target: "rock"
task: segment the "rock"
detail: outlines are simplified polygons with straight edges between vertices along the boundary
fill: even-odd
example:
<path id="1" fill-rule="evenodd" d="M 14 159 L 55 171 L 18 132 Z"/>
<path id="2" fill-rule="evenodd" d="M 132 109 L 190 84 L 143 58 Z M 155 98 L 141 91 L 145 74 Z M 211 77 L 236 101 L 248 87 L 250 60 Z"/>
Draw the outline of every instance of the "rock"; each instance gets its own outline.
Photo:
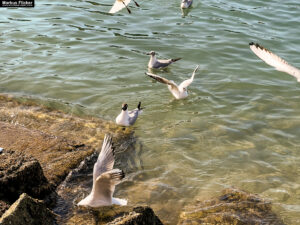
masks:
<path id="1" fill-rule="evenodd" d="M 115 140 L 132 131 L 129 129 L 123 131 L 121 127 L 117 126 L 113 123 L 107 122 L 98 118 L 92 117 L 79 117 L 75 115 L 69 115 L 54 108 L 66 108 L 65 105 L 61 105 L 51 102 L 45 103 L 55 107 L 50 108 L 41 104 L 34 100 L 21 98 L 14 98 L 3 95 L 0 95 L 0 142 L 2 148 L 24 153 L 29 156 L 32 156 L 38 160 L 42 167 L 45 175 L 49 182 L 55 186 L 58 186 L 71 170 L 77 167 L 83 159 L 92 154 L 95 150 L 100 148 L 102 143 L 103 138 L 106 133 L 113 133 Z"/>
<path id="2" fill-rule="evenodd" d="M 108 207 L 90 208 L 81 207 L 76 210 L 72 217 L 62 223 L 70 225 L 74 224 L 81 224 L 84 222 L 91 225 L 103 225 L 101 224 L 114 225 L 162 225 L 162 223 L 159 218 L 158 218 L 150 207 L 146 206 L 133 207 L 129 206 L 106 206 Z"/>
<path id="3" fill-rule="evenodd" d="M 27 156 L 19 152 L 5 150 L 0 156 L 0 199 L 5 201 L 9 203 L 12 203 L 17 200 L 22 193 L 26 193 L 34 197 L 42 199 L 44 198 L 54 190 L 48 182 L 39 163 L 35 158 Z"/>
<path id="4" fill-rule="evenodd" d="M 154 213 L 152 209 L 149 207 L 135 207 L 130 213 L 123 216 L 115 219 L 111 222 L 110 222 L 106 225 L 133 225 L 137 224 L 142 225 L 162 225 L 162 223 L 159 219 Z"/>
<path id="5" fill-rule="evenodd" d="M 178 225 L 211 224 L 221 224 L 226 225 L 237 224 L 239 225 L 254 224 L 252 225 L 265 224 L 281 225 L 285 224 L 281 220 L 276 214 L 272 212 L 272 208 L 271 203 L 267 201 L 260 198 L 256 195 L 247 193 L 243 191 L 236 189 L 225 189 L 222 196 L 211 200 L 203 201 L 199 201 L 186 207 L 185 206 L 185 211 L 180 214 Z"/>
<path id="6" fill-rule="evenodd" d="M 10 204 L 4 201 L 0 200 L 0 218 L 6 210 L 10 207 Z"/>
<path id="7" fill-rule="evenodd" d="M 55 215 L 45 206 L 43 202 L 32 198 L 25 193 L 23 193 L 17 201 L 4 213 L 0 219 L 0 224 L 3 225 L 22 225 L 26 224 L 35 225 L 50 225 L 54 224 Z"/>

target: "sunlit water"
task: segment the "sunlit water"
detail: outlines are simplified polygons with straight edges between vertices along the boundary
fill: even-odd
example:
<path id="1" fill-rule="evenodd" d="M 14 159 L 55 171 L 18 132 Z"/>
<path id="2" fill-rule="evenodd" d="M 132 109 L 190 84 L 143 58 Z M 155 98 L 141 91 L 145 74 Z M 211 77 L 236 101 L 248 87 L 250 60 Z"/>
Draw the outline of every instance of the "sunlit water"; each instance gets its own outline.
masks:
<path id="1" fill-rule="evenodd" d="M 143 146 L 141 157 L 143 165 L 134 170 L 128 170 L 127 180 L 116 188 L 117 197 L 127 198 L 130 204 L 150 204 L 165 223 L 174 224 L 182 208 L 197 198 L 203 199 L 218 195 L 223 188 L 233 186 L 268 198 L 274 203 L 274 209 L 287 224 L 300 224 L 300 96 L 300 85 L 293 77 L 277 71 L 265 64 L 250 51 L 248 43 L 252 41 L 260 43 L 285 59 L 300 69 L 300 2 L 296 0 L 245 1 L 209 0 L 196 1 L 187 16 L 182 17 L 179 6 L 181 1 L 140 0 L 141 9 L 130 3 L 132 15 L 123 10 L 115 15 L 108 14 L 113 0 L 94 1 L 72 0 L 52 1 L 36 0 L 36 7 L 31 9 L 10 9 L 0 8 L 0 92 L 32 96 L 46 100 L 67 102 L 84 106 L 88 113 L 113 121 L 120 110 L 121 104 L 126 101 L 132 109 L 141 101 L 146 108 L 135 126 L 135 134 Z M 166 71 L 157 73 L 178 83 L 189 76 L 198 63 L 200 68 L 191 87 L 187 100 L 175 101 L 164 85 L 154 82 L 144 75 L 149 58 L 144 54 L 151 50 L 157 51 L 160 57 L 183 57 Z"/>

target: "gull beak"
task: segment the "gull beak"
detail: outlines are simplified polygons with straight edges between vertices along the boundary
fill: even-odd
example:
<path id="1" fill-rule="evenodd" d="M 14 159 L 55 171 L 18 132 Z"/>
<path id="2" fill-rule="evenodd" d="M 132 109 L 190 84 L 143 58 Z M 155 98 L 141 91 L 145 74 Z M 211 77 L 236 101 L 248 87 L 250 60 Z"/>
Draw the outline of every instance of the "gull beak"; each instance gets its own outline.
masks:
<path id="1" fill-rule="evenodd" d="M 147 52 L 149 53 L 146 53 L 146 55 L 151 55 L 151 52 Z"/>

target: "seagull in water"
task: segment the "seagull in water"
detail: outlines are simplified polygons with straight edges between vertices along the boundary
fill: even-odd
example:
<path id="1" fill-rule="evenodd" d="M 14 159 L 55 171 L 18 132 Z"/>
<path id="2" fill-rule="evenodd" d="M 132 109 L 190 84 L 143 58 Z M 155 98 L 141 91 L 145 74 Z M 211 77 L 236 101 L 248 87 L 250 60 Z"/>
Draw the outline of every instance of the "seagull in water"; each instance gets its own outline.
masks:
<path id="1" fill-rule="evenodd" d="M 124 8 L 126 8 L 129 14 L 130 13 L 131 15 L 131 11 L 127 6 L 130 2 L 132 0 L 116 0 L 114 4 L 110 10 L 109 13 L 115 13 L 119 11 Z M 140 7 L 138 3 L 134 0 L 133 0 L 136 6 L 139 7 Z"/>
<path id="2" fill-rule="evenodd" d="M 160 82 L 168 85 L 168 88 L 169 90 L 173 95 L 176 99 L 182 99 L 187 97 L 188 95 L 187 88 L 193 81 L 195 74 L 199 67 L 198 65 L 197 65 L 190 79 L 183 81 L 179 86 L 173 81 L 167 80 L 167 79 L 151 73 L 146 73 L 148 76 Z"/>
<path id="3" fill-rule="evenodd" d="M 133 110 L 128 112 L 128 105 L 123 103 L 121 113 L 117 116 L 116 121 L 117 124 L 119 125 L 126 126 L 130 126 L 134 124 L 140 114 L 143 112 L 141 107 L 141 103 L 140 101 L 136 109 Z"/>
<path id="4" fill-rule="evenodd" d="M 174 62 L 175 62 L 181 59 L 181 58 L 170 59 L 164 60 L 160 60 L 156 58 L 156 53 L 154 51 L 150 51 L 150 52 L 146 54 L 149 55 L 150 55 L 150 59 L 148 64 L 148 68 L 152 68 L 156 69 L 160 68 L 164 68 L 173 63 Z"/>
<path id="5" fill-rule="evenodd" d="M 182 0 L 181 4 L 181 8 L 184 9 L 191 7 L 191 6 L 193 2 L 193 0 Z"/>
<path id="6" fill-rule="evenodd" d="M 114 150 L 112 144 L 112 138 L 106 134 L 103 142 L 101 151 L 98 157 L 97 161 L 94 165 L 93 172 L 93 184 L 91 193 L 77 204 L 79 206 L 88 206 L 93 207 L 108 206 L 113 204 L 120 205 L 127 205 L 127 200 L 112 197 L 115 189 L 115 185 L 117 185 L 125 176 L 124 172 L 119 169 L 113 169 L 114 163 L 115 162 L 114 155 Z"/>
<path id="7" fill-rule="evenodd" d="M 297 81 L 300 82 L 300 70 L 292 66 L 287 62 L 281 58 L 262 46 L 256 43 L 256 44 L 252 42 L 248 44 L 250 45 L 250 48 L 259 58 L 260 58 L 268 64 L 274 67 L 279 71 L 281 71 L 289 74 L 297 78 Z"/>

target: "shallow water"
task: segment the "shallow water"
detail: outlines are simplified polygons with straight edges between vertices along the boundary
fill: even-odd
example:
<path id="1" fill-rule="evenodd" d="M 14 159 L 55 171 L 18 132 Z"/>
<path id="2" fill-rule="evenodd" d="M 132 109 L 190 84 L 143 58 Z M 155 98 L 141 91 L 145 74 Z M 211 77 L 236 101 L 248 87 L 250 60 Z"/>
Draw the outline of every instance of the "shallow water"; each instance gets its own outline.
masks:
<path id="1" fill-rule="evenodd" d="M 132 109 L 140 99 L 146 108 L 135 126 L 135 134 L 144 147 L 141 156 L 143 166 L 133 170 L 127 169 L 127 180 L 117 187 L 115 195 L 128 199 L 130 204 L 150 204 L 165 223 L 174 224 L 182 207 L 197 198 L 203 199 L 216 195 L 225 187 L 234 186 L 270 199 L 273 203 L 275 210 L 287 224 L 300 224 L 300 151 L 300 107 L 299 103 L 300 85 L 293 77 L 277 71 L 265 64 L 250 51 L 248 43 L 252 41 L 260 43 L 285 59 L 293 65 L 300 68 L 299 54 L 300 50 L 300 4 L 298 0 L 242 1 L 210 0 L 196 1 L 186 17 L 182 17 L 179 7 L 181 1 L 138 1 L 142 8 L 137 8 L 131 3 L 132 15 L 123 10 L 115 15 L 108 14 L 112 1 L 83 1 L 79 0 L 37 1 L 34 9 L 10 9 L 0 8 L 0 92 L 28 95 L 45 100 L 54 100 L 84 106 L 87 113 L 113 121 L 119 112 L 121 104 L 126 101 Z M 149 58 L 144 54 L 151 50 L 157 51 L 160 57 L 183 57 L 166 71 L 157 73 L 178 82 L 190 76 L 195 66 L 199 63 L 200 69 L 189 89 L 189 99 L 176 102 L 163 84 L 153 82 L 144 75 Z"/>

